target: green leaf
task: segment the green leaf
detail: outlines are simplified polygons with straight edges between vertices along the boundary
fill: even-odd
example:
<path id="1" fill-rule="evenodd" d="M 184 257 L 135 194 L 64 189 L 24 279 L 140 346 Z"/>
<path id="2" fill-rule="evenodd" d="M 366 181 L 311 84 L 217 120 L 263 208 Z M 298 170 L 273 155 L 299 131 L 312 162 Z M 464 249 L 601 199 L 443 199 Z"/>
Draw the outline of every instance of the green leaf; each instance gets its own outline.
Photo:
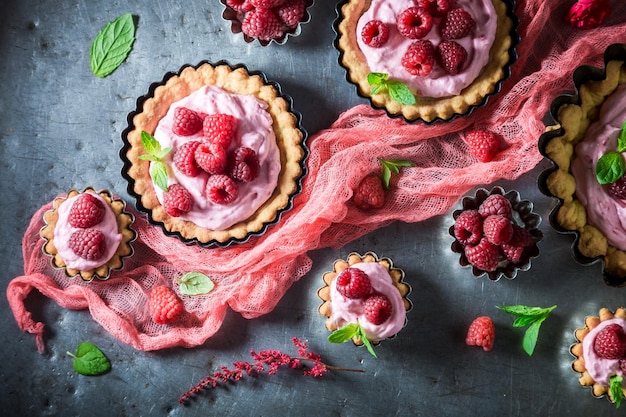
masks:
<path id="1" fill-rule="evenodd" d="M 622 152 L 626 151 L 626 121 L 625 121 L 621 128 L 620 133 L 618 137 L 618 152 Z"/>
<path id="2" fill-rule="evenodd" d="M 360 327 L 358 323 L 350 323 L 343 327 L 332 332 L 327 338 L 329 342 L 334 343 L 343 343 L 349 340 L 353 337 L 359 335 Z"/>
<path id="3" fill-rule="evenodd" d="M 538 339 L 539 333 L 540 328 L 542 323 L 545 319 L 546 318 L 540 319 L 534 322 L 526 329 L 522 342 L 522 346 L 524 351 L 530 356 L 532 356 Z"/>
<path id="4" fill-rule="evenodd" d="M 387 80 L 388 80 L 388 74 L 384 73 L 369 73 L 367 77 L 368 83 L 373 86 L 376 86 L 385 85 Z"/>
<path id="5" fill-rule="evenodd" d="M 148 132 L 142 130 L 141 135 L 142 146 L 147 153 L 152 156 L 155 156 L 161 153 L 161 146 L 157 139 Z"/>
<path id="6" fill-rule="evenodd" d="M 523 327 L 527 326 L 531 324 L 537 320 L 538 316 L 534 315 L 523 315 L 516 318 L 512 325 L 514 327 Z"/>
<path id="7" fill-rule="evenodd" d="M 99 375 L 109 371 L 111 368 L 111 364 L 109 360 L 99 348 L 92 344 L 87 342 L 83 342 L 78 345 L 75 355 L 70 352 L 66 353 L 73 358 L 74 358 L 73 365 L 74 370 L 80 374 L 90 376 Z"/>
<path id="8" fill-rule="evenodd" d="M 507 313 L 518 316 L 537 316 L 549 313 L 555 309 L 556 305 L 547 308 L 527 306 L 523 305 L 514 305 L 510 306 L 497 306 L 495 307 Z"/>
<path id="9" fill-rule="evenodd" d="M 214 282 L 207 276 L 199 272 L 188 272 L 181 277 L 176 279 L 180 286 L 180 290 L 181 294 L 188 295 L 199 295 L 206 294 L 213 290 L 215 286 Z"/>
<path id="10" fill-rule="evenodd" d="M 610 151 L 598 159 L 596 166 L 596 175 L 597 181 L 601 184 L 609 184 L 615 182 L 623 176 L 626 170 L 626 163 L 621 153 L 614 151 Z"/>
<path id="11" fill-rule="evenodd" d="M 399 173 L 400 167 L 412 167 L 416 165 L 413 162 L 405 160 L 401 160 L 397 159 L 393 160 L 386 160 L 380 159 L 381 167 L 381 177 L 384 188 L 388 190 L 389 186 L 392 173 Z"/>
<path id="12" fill-rule="evenodd" d="M 558 306 L 554 305 L 546 308 L 521 305 L 513 305 L 511 306 L 497 306 L 495 307 L 507 313 L 517 316 L 515 321 L 513 323 L 513 327 L 520 327 L 529 326 L 526 330 L 522 342 L 523 350 L 530 356 L 533 354 L 538 338 L 541 325 L 547 318 L 549 314 Z"/>
<path id="13" fill-rule="evenodd" d="M 396 80 L 389 80 L 387 83 L 387 88 L 392 99 L 396 101 L 401 104 L 408 105 L 413 105 L 416 103 L 416 99 L 414 95 L 411 91 L 406 84 Z"/>
<path id="14" fill-rule="evenodd" d="M 615 402 L 616 408 L 619 408 L 623 399 L 625 398 L 623 392 L 623 377 L 618 375 L 614 375 L 609 378 L 610 386 L 610 390 L 611 396 Z"/>
<path id="15" fill-rule="evenodd" d="M 91 71 L 98 77 L 105 77 L 111 73 L 121 65 L 127 57 L 131 50 L 135 37 L 135 27 L 132 15 L 128 13 L 117 18 L 113 21 L 104 26 L 96 36 L 92 43 L 89 51 Z"/>
<path id="16" fill-rule="evenodd" d="M 362 341 L 364 345 L 367 349 L 370 354 L 376 358 L 377 358 L 377 355 L 374 350 L 372 345 L 366 336 L 364 332 L 360 326 L 358 328 L 358 333 L 357 337 Z"/>
<path id="17" fill-rule="evenodd" d="M 153 161 L 150 166 L 150 175 L 154 184 L 161 188 L 165 193 L 168 188 L 168 180 L 167 167 L 163 162 L 159 161 Z"/>

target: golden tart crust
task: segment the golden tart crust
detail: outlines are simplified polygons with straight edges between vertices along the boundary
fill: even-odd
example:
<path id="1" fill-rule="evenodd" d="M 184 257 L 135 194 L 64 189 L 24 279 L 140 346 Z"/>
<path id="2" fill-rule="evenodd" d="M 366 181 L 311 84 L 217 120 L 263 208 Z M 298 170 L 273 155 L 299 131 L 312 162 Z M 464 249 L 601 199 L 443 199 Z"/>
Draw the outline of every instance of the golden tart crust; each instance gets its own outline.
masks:
<path id="1" fill-rule="evenodd" d="M 136 237 L 136 233 L 131 227 L 134 220 L 133 216 L 125 211 L 126 205 L 124 200 L 114 199 L 108 191 L 103 191 L 97 192 L 92 188 L 86 188 L 82 193 L 91 193 L 96 194 L 103 198 L 116 217 L 118 228 L 118 232 L 122 234 L 122 238 L 114 255 L 104 264 L 97 268 L 89 270 L 83 271 L 67 267 L 63 259 L 57 250 L 54 241 L 54 230 L 57 224 L 58 218 L 58 207 L 68 199 L 80 194 L 77 190 L 70 190 L 66 197 L 58 197 L 54 200 L 52 209 L 45 212 L 44 217 L 45 226 L 40 231 L 40 236 L 46 240 L 43 250 L 46 254 L 52 257 L 51 263 L 55 268 L 64 269 L 67 276 L 70 277 L 80 276 L 83 281 L 91 281 L 95 277 L 102 279 L 108 279 L 111 270 L 120 270 L 123 266 L 123 258 L 130 256 L 134 252 L 130 244 Z"/>
<path id="2" fill-rule="evenodd" d="M 277 219 L 279 212 L 288 206 L 292 196 L 299 190 L 299 180 L 304 173 L 302 163 L 305 157 L 304 143 L 305 135 L 299 127 L 296 115 L 290 111 L 290 103 L 280 95 L 276 87 L 267 83 L 259 74 L 250 74 L 245 67 L 232 67 L 226 64 L 213 65 L 205 62 L 196 67 L 187 66 L 178 74 L 172 76 L 154 90 L 154 94 L 144 102 L 142 111 L 136 114 L 132 119 L 134 127 L 127 133 L 128 149 L 125 155 L 130 164 L 126 174 L 134 180 L 133 192 L 140 197 L 141 205 L 150 213 L 152 220 L 162 224 L 166 231 L 179 235 L 186 241 L 196 241 L 201 244 L 209 244 L 216 242 L 223 244 L 237 240 L 242 241 L 251 233 L 259 232 L 269 223 Z M 141 141 L 141 130 L 153 134 L 159 121 L 163 118 L 172 104 L 206 85 L 215 85 L 232 94 L 251 95 L 268 104 L 267 110 L 273 119 L 273 128 L 280 153 L 281 167 L 277 186 L 270 198 L 250 217 L 224 230 L 212 230 L 200 227 L 192 222 L 169 216 L 157 198 L 149 172 L 149 162 L 140 160 L 139 156 L 145 153 Z"/>
<path id="3" fill-rule="evenodd" d="M 504 69 L 511 60 L 509 50 L 512 45 L 511 31 L 513 27 L 513 23 L 508 14 L 507 4 L 500 0 L 492 0 L 497 14 L 498 22 L 495 39 L 490 51 L 489 61 L 474 82 L 461 91 L 461 95 L 439 98 L 417 97 L 417 103 L 413 105 L 404 105 L 393 100 L 385 93 L 370 95 L 371 87 L 368 82 L 367 77 L 371 71 L 363 54 L 357 43 L 356 27 L 359 19 L 364 12 L 368 10 L 371 4 L 371 0 L 350 0 L 340 9 L 341 19 L 337 27 L 338 34 L 337 45 L 341 52 L 340 63 L 347 69 L 349 81 L 357 85 L 357 89 L 362 96 L 369 97 L 375 107 L 386 109 L 389 114 L 395 116 L 402 116 L 408 121 L 414 121 L 419 119 L 429 122 L 439 119 L 447 120 L 458 114 L 462 115 L 468 112 L 471 106 L 480 104 L 486 96 L 494 92 L 498 82 L 504 79 L 506 75 Z"/>

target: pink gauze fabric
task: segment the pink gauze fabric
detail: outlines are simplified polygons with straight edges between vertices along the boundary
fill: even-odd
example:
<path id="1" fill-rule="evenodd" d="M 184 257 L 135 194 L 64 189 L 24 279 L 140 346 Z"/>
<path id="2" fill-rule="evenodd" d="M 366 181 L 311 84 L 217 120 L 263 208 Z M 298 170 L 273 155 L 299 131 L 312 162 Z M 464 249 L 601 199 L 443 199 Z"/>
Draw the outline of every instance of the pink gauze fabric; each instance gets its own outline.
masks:
<path id="1" fill-rule="evenodd" d="M 573 1 L 520 0 L 516 5 L 521 42 L 517 48 L 518 58 L 501 92 L 491 98 L 485 107 L 476 109 L 470 116 L 428 126 L 421 123 L 408 124 L 399 119 L 388 118 L 384 112 L 362 105 L 346 110 L 333 125 L 309 138 L 310 156 L 307 162 L 309 172 L 292 210 L 284 214 L 279 224 L 270 228 L 265 235 L 232 247 L 207 249 L 186 245 L 164 235 L 160 228 L 149 225 L 144 215 L 136 213 L 134 228 L 138 233 L 133 256 L 125 260 L 124 269 L 113 273 L 108 280 L 85 283 L 77 278 L 67 279 L 62 271 L 52 269 L 49 257 L 42 254 L 43 239 L 39 237 L 43 213 L 51 207 L 50 202 L 35 213 L 23 239 L 24 275 L 13 279 L 7 288 L 9 303 L 20 328 L 36 335 L 38 350 L 43 351 L 43 324 L 34 321 L 23 301 L 34 288 L 66 309 L 89 309 L 94 319 L 116 338 L 141 350 L 153 350 L 176 346 L 194 347 L 201 344 L 220 329 L 228 307 L 250 320 L 270 312 L 292 284 L 311 269 L 308 251 L 326 247 L 338 248 L 367 233 L 396 221 L 416 222 L 448 212 L 461 197 L 476 186 L 488 184 L 500 179 L 515 179 L 535 167 L 542 158 L 537 148 L 537 141 L 545 127 L 542 121 L 552 100 L 559 94 L 573 90 L 572 73 L 579 64 L 602 66 L 602 54 L 609 44 L 626 41 L 626 1 L 612 1 L 612 13 L 599 28 L 585 31 L 573 28 L 564 20 Z M 179 291 L 174 279 L 189 271 L 203 272 L 214 280 L 216 287 L 208 296 L 182 296 L 187 314 L 173 325 L 158 325 L 151 320 L 146 307 L 148 291 L 157 284 L 166 284 Z M 379 170 L 378 158 L 412 160 L 417 165 L 394 176 L 383 209 L 365 213 L 355 208 L 349 201 L 356 186 L 365 175 Z M 473 127 L 483 127 L 497 132 L 505 139 L 506 147 L 492 163 L 481 163 L 469 155 L 462 138 L 464 132 Z"/>

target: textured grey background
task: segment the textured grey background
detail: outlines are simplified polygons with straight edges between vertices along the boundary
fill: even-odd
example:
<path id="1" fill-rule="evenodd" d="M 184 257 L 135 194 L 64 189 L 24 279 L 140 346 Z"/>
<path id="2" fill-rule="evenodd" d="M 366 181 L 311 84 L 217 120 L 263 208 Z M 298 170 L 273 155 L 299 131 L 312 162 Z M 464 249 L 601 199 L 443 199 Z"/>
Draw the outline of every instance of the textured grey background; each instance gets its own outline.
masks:
<path id="1" fill-rule="evenodd" d="M 33 336 L 20 332 L 4 297 L 0 298 L 0 414 L 4 416 L 278 416 L 282 415 L 327 416 L 383 415 L 416 416 L 623 416 L 606 401 L 593 399 L 588 389 L 579 387 L 568 349 L 586 315 L 624 304 L 624 291 L 603 284 L 600 265 L 578 266 L 570 255 L 571 238 L 554 233 L 546 220 L 554 203 L 536 189 L 536 176 L 549 165 L 544 162 L 517 181 L 496 183 L 534 202 L 536 212 L 543 216 L 541 252 L 529 272 L 521 272 L 515 280 L 487 281 L 458 266 L 458 258 L 449 250 L 451 213 L 417 224 L 394 224 L 360 239 L 339 250 L 312 251 L 313 269 L 291 288 L 272 313 L 251 321 L 230 313 L 220 331 L 200 348 L 141 353 L 109 336 L 85 311 L 68 311 L 35 292 L 27 304 L 46 325 L 46 353 L 38 355 Z M 118 155 L 127 113 L 135 108 L 135 100 L 167 72 L 206 59 L 244 63 L 281 84 L 303 116 L 303 125 L 312 134 L 330 125 L 343 110 L 362 102 L 337 63 L 338 54 L 333 46 L 334 2 L 319 0 L 310 10 L 312 21 L 303 27 L 301 36 L 264 48 L 232 35 L 221 17 L 222 5 L 217 1 L 146 1 L 4 0 L 0 17 L 0 255 L 2 287 L 24 271 L 20 241 L 33 213 L 57 194 L 90 185 L 114 191 L 129 201 Z M 317 312 L 321 274 L 350 252 L 369 250 L 390 258 L 405 271 L 413 290 L 408 326 L 395 338 L 378 346 L 379 360 L 350 344 L 327 344 L 323 318 Z M 274 377 L 253 378 L 203 394 L 186 406 L 176 404 L 180 394 L 219 366 L 249 359 L 249 349 L 279 348 L 291 353 L 291 336 L 302 337 L 332 365 L 363 369 L 365 374 L 331 373 L 321 379 L 306 378 L 295 371 L 282 370 Z M 108 78 L 98 80 L 89 70 L 88 51 L 92 39 L 103 25 L 128 11 L 139 18 L 134 48 L 126 62 Z M 535 356 L 527 357 L 521 350 L 522 330 L 510 328 L 511 317 L 495 310 L 495 304 L 559 305 L 543 326 Z M 100 377 L 84 377 L 74 373 L 66 352 L 85 339 L 99 345 L 113 362 L 112 372 Z M 464 345 L 464 335 L 471 319 L 484 313 L 493 316 L 498 331 L 495 349 L 488 353 Z"/>

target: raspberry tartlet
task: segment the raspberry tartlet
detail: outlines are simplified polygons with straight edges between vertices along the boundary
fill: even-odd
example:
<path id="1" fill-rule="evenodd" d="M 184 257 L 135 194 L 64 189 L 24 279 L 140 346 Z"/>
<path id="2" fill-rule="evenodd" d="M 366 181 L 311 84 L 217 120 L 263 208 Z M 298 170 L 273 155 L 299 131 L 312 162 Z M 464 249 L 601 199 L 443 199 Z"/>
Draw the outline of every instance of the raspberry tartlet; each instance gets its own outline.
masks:
<path id="1" fill-rule="evenodd" d="M 40 236 L 47 241 L 43 247 L 44 253 L 50 256 L 52 265 L 56 268 L 62 268 L 68 277 L 80 276 L 84 281 L 90 281 L 96 278 L 103 280 L 109 278 L 112 270 L 120 270 L 123 266 L 123 259 L 133 254 L 131 243 L 136 237 L 136 233 L 131 227 L 134 220 L 133 215 L 125 211 L 126 206 L 123 200 L 113 198 L 107 190 L 97 192 L 92 188 L 86 188 L 82 193 L 72 189 L 64 196 L 59 196 L 54 200 L 52 209 L 44 213 L 45 226 L 41 229 Z"/>
<path id="2" fill-rule="evenodd" d="M 600 398 L 606 395 L 610 402 L 616 403 L 616 399 L 610 387 L 616 377 L 620 377 L 626 382 L 626 310 L 622 308 L 617 308 L 614 313 L 606 308 L 601 308 L 598 316 L 586 316 L 585 321 L 585 326 L 576 330 L 575 335 L 577 342 L 571 346 L 570 351 L 575 358 L 571 368 L 580 374 L 579 383 L 583 386 L 591 387 L 592 396 Z M 626 384 L 622 383 L 621 388 L 622 401 L 626 400 Z"/>
<path id="3" fill-rule="evenodd" d="M 138 100 L 138 109 L 129 116 L 129 126 L 122 134 L 125 144 L 120 154 L 125 163 L 122 174 L 129 180 L 128 192 L 136 198 L 139 209 L 149 214 L 150 221 L 161 226 L 166 234 L 175 236 L 187 243 L 197 243 L 203 246 L 226 246 L 247 241 L 251 236 L 262 234 L 270 224 L 276 223 L 284 211 L 291 207 L 292 199 L 300 190 L 300 182 L 306 171 L 304 162 L 308 153 L 305 143 L 306 133 L 300 125 L 300 116 L 292 107 L 290 97 L 282 94 L 278 84 L 268 81 L 262 73 L 248 71 L 244 65 L 232 66 L 222 61 L 215 64 L 203 62 L 196 66 L 184 66 L 179 72 L 167 74 L 162 82 L 152 86 L 148 95 Z"/>
<path id="4" fill-rule="evenodd" d="M 501 187 L 495 187 L 490 191 L 481 188 L 477 190 L 474 197 L 464 197 L 461 202 L 462 208 L 453 212 L 454 223 L 449 229 L 449 233 L 454 239 L 451 248 L 453 252 L 460 254 L 460 266 L 472 267 L 472 273 L 476 277 L 486 274 L 490 280 L 497 281 L 503 276 L 509 279 L 515 278 L 519 270 L 525 271 L 531 268 L 531 259 L 538 256 L 539 252 L 537 244 L 544 236 L 538 228 L 542 218 L 532 211 L 533 205 L 530 201 L 521 199 L 517 191 L 506 191 Z"/>
<path id="5" fill-rule="evenodd" d="M 369 342 L 376 344 L 382 340 L 396 335 L 406 325 L 406 314 L 413 306 L 407 297 L 411 290 L 410 286 L 404 282 L 404 271 L 395 267 L 389 258 L 380 258 L 370 251 L 362 256 L 357 253 L 350 253 L 346 260 L 335 260 L 332 271 L 324 272 L 323 279 L 325 286 L 318 290 L 318 295 L 323 301 L 318 310 L 320 314 L 326 317 L 325 327 L 332 332 L 351 324 L 358 324 Z M 357 345 L 363 345 L 363 340 L 358 337 L 353 337 L 352 341 Z"/>
<path id="6" fill-rule="evenodd" d="M 474 107 L 484 104 L 489 96 L 499 91 L 501 82 L 509 76 L 509 65 L 517 58 L 514 50 L 518 40 L 515 30 L 517 23 L 510 4 L 502 0 L 458 0 L 454 2 L 438 0 L 344 0 L 338 7 L 338 17 L 335 23 L 337 35 L 335 44 L 340 53 L 339 63 L 347 70 L 347 80 L 356 85 L 358 95 L 369 99 L 373 107 L 385 109 L 391 117 L 402 117 L 408 121 L 422 121 L 449 120 L 457 115 L 469 114 Z M 372 74 L 382 74 L 390 81 L 404 83 L 416 100 L 397 100 L 388 83 L 385 89 L 372 86 Z"/>
<path id="7" fill-rule="evenodd" d="M 573 76 L 578 94 L 558 96 L 552 103 L 551 113 L 557 124 L 548 127 L 539 140 L 539 148 L 542 154 L 552 161 L 553 166 L 542 173 L 539 179 L 540 188 L 544 194 L 558 199 L 558 203 L 550 215 L 551 224 L 558 232 L 575 234 L 575 240 L 572 248 L 576 260 L 582 264 L 590 264 L 600 260 L 604 263 L 604 278 L 606 283 L 613 286 L 626 285 L 626 196 L 626 175 L 623 170 L 626 165 L 626 142 L 623 138 L 626 133 L 626 58 L 626 45 L 614 44 L 604 52 L 604 69 L 586 66 L 578 67 Z M 600 161 L 613 161 L 607 164 Z"/>

